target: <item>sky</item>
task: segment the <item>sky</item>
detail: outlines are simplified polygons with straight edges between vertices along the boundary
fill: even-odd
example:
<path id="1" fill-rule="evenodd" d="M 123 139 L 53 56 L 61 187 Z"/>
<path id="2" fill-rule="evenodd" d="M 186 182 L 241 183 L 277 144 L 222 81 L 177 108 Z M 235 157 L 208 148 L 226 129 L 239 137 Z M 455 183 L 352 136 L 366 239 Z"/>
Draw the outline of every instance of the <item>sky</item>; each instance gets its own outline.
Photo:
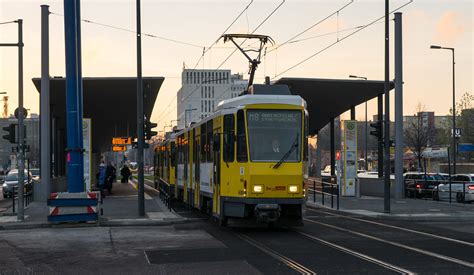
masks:
<path id="1" fill-rule="evenodd" d="M 255 33 L 269 35 L 275 40 L 276 46 L 267 48 L 268 54 L 263 58 L 256 75 L 256 82 L 262 82 L 266 74 L 273 80 L 283 77 L 305 77 L 347 79 L 349 75 L 363 76 L 373 80 L 384 80 L 384 22 L 374 24 L 345 39 L 358 26 L 365 25 L 384 15 L 384 1 L 380 0 L 286 0 Z M 473 93 L 473 24 L 474 4 L 472 0 L 416 0 L 399 10 L 403 16 L 404 114 L 414 114 L 418 105 L 424 106 L 424 111 L 433 111 L 438 115 L 447 115 L 452 104 L 452 57 L 450 51 L 428 49 L 432 44 L 455 48 L 456 60 L 456 98 L 467 92 Z M 251 1 L 218 1 L 182 0 L 172 1 L 142 0 L 142 32 L 191 44 L 189 45 L 144 36 L 142 40 L 143 76 L 164 76 L 165 81 L 159 93 L 151 119 L 159 124 L 159 129 L 176 118 L 176 94 L 181 85 L 181 72 L 183 67 L 194 68 L 202 54 L 203 48 L 211 45 Z M 81 0 L 82 18 L 96 23 L 82 23 L 82 64 L 84 77 L 113 76 L 136 76 L 135 1 L 127 0 Z M 50 8 L 50 76 L 65 76 L 63 1 L 40 1 L 0 0 L 0 23 L 22 18 L 24 22 L 24 80 L 25 106 L 33 113 L 39 113 L 39 95 L 30 79 L 40 76 L 40 5 L 47 4 Z M 17 62 L 17 48 L 0 47 L 0 92 L 8 93 L 11 114 L 17 104 L 18 95 Z M 251 33 L 283 0 L 255 0 L 227 32 L 232 33 Z M 234 49 L 231 44 L 220 41 L 204 55 L 197 68 L 216 69 Z M 237 52 L 220 68 L 242 73 L 248 78 L 248 63 L 241 53 Z M 17 42 L 17 24 L 1 24 L 0 29 L 0 43 Z M 289 39 L 347 4 L 345 8 L 295 39 L 294 43 L 283 44 Z M 390 78 L 394 79 L 393 60 L 393 21 L 390 21 Z M 409 0 L 390 0 L 390 11 L 411 1 Z M 341 41 L 290 70 L 294 65 L 327 47 L 339 39 Z M 357 106 L 356 119 L 364 120 L 364 106 Z M 368 103 L 369 119 L 376 110 L 376 100 Z M 128 30 L 129 32 L 100 25 L 96 22 Z"/>

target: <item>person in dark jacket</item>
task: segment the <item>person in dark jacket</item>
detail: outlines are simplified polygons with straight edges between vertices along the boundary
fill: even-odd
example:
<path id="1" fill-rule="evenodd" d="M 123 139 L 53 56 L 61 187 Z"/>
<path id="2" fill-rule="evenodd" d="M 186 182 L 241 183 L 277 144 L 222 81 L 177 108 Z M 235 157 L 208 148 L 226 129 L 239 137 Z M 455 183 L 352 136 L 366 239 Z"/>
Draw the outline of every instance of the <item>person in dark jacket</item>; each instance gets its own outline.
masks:
<path id="1" fill-rule="evenodd" d="M 127 165 L 124 165 L 121 170 L 120 173 L 121 171 L 121 177 L 122 175 L 121 182 L 124 183 L 128 183 L 128 179 L 129 179 L 131 173 L 130 170 Z"/>
<path id="2" fill-rule="evenodd" d="M 116 176 L 116 170 L 112 163 L 109 162 L 106 169 L 106 188 L 108 191 L 108 195 L 112 194 L 113 181 L 114 183 Z"/>
<path id="3" fill-rule="evenodd" d="M 96 175 L 97 181 L 97 185 L 100 190 L 101 197 L 105 199 L 105 195 L 104 190 L 106 187 L 106 172 L 107 168 L 104 162 L 102 162 L 99 167 L 99 170 L 97 174 Z"/>

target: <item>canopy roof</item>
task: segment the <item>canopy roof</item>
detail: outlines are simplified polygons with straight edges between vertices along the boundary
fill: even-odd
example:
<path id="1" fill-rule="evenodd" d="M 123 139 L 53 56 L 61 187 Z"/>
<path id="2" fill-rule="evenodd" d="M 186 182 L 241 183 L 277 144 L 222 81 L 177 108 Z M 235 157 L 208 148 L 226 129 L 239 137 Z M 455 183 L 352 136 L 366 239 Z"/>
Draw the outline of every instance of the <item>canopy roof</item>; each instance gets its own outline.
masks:
<path id="1" fill-rule="evenodd" d="M 315 134 L 334 118 L 349 110 L 351 107 L 356 106 L 369 100 L 384 92 L 384 81 L 364 80 L 319 79 L 317 78 L 281 78 L 274 84 L 284 84 L 288 85 L 292 94 L 301 96 L 307 103 L 307 108 L 310 117 L 309 122 L 309 126 L 310 134 Z M 390 82 L 390 89 L 393 89 L 393 82 Z"/>
<path id="2" fill-rule="evenodd" d="M 136 130 L 137 113 L 136 108 L 136 98 L 137 82 L 136 77 L 85 77 L 83 80 L 83 114 L 84 118 L 91 118 L 92 124 L 92 148 L 93 152 L 101 152 L 111 150 L 111 138 L 115 136 L 136 136 Z M 65 114 L 66 114 L 65 105 L 66 100 L 65 95 L 65 78 L 59 77 L 50 78 L 50 95 L 51 117 L 55 117 L 57 122 L 58 128 L 65 131 L 66 127 Z M 159 91 L 164 79 L 163 77 L 143 77 L 144 103 L 144 113 L 146 117 L 150 117 Z M 41 78 L 33 78 L 33 82 L 39 92 L 41 92 Z"/>

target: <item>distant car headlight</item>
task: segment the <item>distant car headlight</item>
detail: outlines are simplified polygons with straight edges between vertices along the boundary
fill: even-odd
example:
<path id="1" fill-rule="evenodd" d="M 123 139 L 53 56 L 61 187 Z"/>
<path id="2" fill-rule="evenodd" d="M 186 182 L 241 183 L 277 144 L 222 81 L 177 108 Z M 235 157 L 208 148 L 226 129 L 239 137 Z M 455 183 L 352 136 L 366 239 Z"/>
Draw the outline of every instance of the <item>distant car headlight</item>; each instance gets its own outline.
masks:
<path id="1" fill-rule="evenodd" d="M 253 189 L 252 189 L 254 193 L 262 193 L 263 191 L 263 186 L 261 185 L 253 185 Z"/>
<path id="2" fill-rule="evenodd" d="M 3 183 L 2 187 L 5 188 L 7 188 L 9 186 L 5 183 Z"/>
<path id="3" fill-rule="evenodd" d="M 288 189 L 289 192 L 292 193 L 297 193 L 298 191 L 298 186 L 296 185 L 290 185 Z"/>

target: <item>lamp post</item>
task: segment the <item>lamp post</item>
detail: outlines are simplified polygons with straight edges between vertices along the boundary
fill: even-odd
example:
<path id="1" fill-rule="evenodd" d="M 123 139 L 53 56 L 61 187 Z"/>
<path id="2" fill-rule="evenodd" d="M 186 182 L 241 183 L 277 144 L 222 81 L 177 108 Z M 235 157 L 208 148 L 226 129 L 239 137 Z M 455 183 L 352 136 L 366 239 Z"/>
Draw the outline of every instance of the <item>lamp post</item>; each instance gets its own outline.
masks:
<path id="1" fill-rule="evenodd" d="M 452 53 L 452 85 L 453 90 L 452 91 L 453 95 L 452 102 L 452 113 L 453 111 L 452 118 L 452 144 L 453 164 L 453 173 L 456 174 L 456 132 L 455 134 L 456 128 L 456 119 L 455 98 L 455 50 L 454 48 L 438 46 L 436 45 L 432 45 L 431 44 L 430 49 L 439 49 L 450 50 Z"/>
<path id="2" fill-rule="evenodd" d="M 178 122 L 181 120 L 179 119 L 175 120 L 171 120 L 170 123 L 170 127 L 174 127 L 172 126 L 173 122 Z"/>
<path id="3" fill-rule="evenodd" d="M 365 101 L 365 148 L 364 155 L 365 159 L 364 164 L 364 168 L 367 172 L 368 168 L 368 156 L 367 158 L 368 150 L 368 134 L 367 127 L 368 129 L 367 114 L 367 101 Z M 354 75 L 349 75 L 349 78 L 354 78 L 362 80 L 367 80 L 367 77 L 358 76 Z"/>

